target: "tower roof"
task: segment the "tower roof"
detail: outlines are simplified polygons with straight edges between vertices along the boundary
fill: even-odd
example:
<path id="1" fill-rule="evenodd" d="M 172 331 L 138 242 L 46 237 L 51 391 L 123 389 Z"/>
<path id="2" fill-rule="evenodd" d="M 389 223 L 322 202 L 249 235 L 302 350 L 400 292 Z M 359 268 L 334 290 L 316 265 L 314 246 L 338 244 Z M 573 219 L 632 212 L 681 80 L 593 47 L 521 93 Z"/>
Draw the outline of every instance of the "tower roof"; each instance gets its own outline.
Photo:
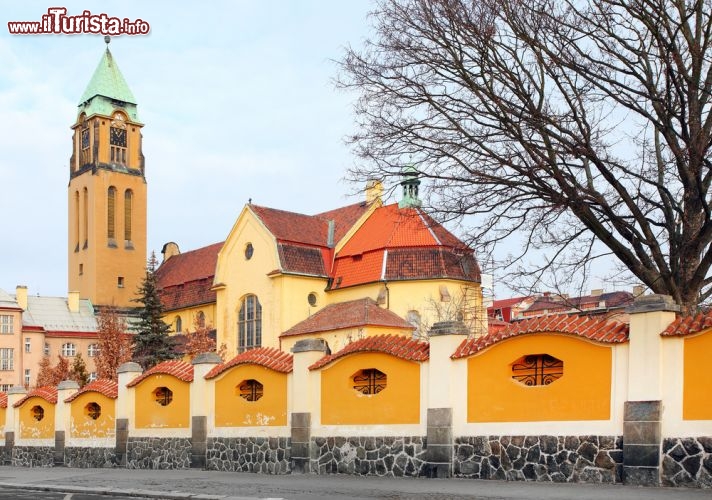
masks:
<path id="1" fill-rule="evenodd" d="M 84 112 L 89 116 L 94 114 L 111 115 L 117 104 L 129 114 L 131 120 L 137 121 L 136 100 L 111 53 L 107 47 L 90 81 L 80 99 L 79 106 L 79 113 Z"/>

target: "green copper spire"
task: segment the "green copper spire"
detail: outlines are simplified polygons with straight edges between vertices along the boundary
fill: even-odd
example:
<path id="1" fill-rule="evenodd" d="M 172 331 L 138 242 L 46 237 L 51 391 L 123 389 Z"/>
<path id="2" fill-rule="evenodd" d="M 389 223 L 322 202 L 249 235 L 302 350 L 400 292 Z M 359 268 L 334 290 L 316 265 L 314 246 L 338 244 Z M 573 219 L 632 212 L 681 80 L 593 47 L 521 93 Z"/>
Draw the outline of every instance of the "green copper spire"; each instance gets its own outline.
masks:
<path id="1" fill-rule="evenodd" d="M 96 114 L 110 116 L 117 107 L 128 113 L 130 120 L 137 122 L 136 100 L 128 86 L 116 63 L 109 49 L 107 40 L 107 48 L 80 100 L 79 107 L 79 113 L 83 112 L 90 116 Z"/>
<path id="2" fill-rule="evenodd" d="M 421 206 L 421 201 L 419 198 L 419 186 L 421 182 L 418 178 L 418 172 L 416 168 L 411 165 L 409 165 L 402 168 L 401 175 L 403 179 L 400 184 L 403 189 L 403 198 L 398 202 L 399 208 L 415 208 Z"/>

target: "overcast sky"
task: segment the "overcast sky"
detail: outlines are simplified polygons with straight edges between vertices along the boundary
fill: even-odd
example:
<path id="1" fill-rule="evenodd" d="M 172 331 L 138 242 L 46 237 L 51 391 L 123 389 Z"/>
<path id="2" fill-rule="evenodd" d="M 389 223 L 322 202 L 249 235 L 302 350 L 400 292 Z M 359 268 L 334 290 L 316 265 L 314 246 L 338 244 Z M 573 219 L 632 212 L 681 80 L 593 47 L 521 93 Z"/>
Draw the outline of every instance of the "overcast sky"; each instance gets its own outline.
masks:
<path id="1" fill-rule="evenodd" d="M 16 284 L 28 285 L 31 294 L 66 296 L 68 163 L 71 153 L 71 126 L 76 120 L 78 102 L 105 50 L 103 35 L 9 35 L 7 21 L 40 21 L 48 8 L 61 4 L 73 16 L 84 12 L 149 22 L 150 34 L 112 38 L 110 49 L 137 100 L 143 129 L 148 189 L 148 251 L 159 251 L 166 241 L 176 241 L 183 252 L 225 239 L 241 209 L 250 197 L 257 204 L 312 214 L 355 202 L 354 186 L 340 180 L 354 160 L 342 138 L 353 129 L 352 96 L 333 89 L 336 63 L 347 44 L 359 46 L 369 31 L 367 13 L 372 3 L 365 0 L 343 1 L 313 0 L 192 2 L 138 1 L 106 2 L 88 0 L 47 3 L 32 1 L 3 3 L 0 28 L 0 213 L 3 235 L 0 245 L 0 287 L 13 294 Z"/>

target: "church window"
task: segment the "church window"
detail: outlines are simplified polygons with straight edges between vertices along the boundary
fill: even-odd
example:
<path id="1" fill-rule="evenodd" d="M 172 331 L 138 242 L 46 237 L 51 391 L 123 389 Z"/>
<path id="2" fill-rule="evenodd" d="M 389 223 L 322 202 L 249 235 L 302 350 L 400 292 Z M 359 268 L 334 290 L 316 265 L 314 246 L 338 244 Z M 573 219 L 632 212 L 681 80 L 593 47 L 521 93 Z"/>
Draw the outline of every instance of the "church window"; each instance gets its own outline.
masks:
<path id="1" fill-rule="evenodd" d="M 387 375 L 379 370 L 373 368 L 359 370 L 352 377 L 353 388 L 358 392 L 367 395 L 373 395 L 379 393 L 387 387 Z"/>
<path id="2" fill-rule="evenodd" d="M 309 305 L 312 307 L 316 307 L 318 302 L 316 293 L 312 292 L 310 293 L 309 293 L 307 298 L 308 300 Z"/>
<path id="3" fill-rule="evenodd" d="M 252 257 L 254 253 L 254 248 L 252 244 L 253 243 L 247 243 L 244 250 L 245 259 L 249 261 Z"/>
<path id="4" fill-rule="evenodd" d="M 80 237 L 80 202 L 79 191 L 75 191 L 74 199 L 75 199 L 74 205 L 75 211 L 74 223 L 75 237 L 75 247 L 74 251 L 77 252 L 79 251 Z"/>
<path id="5" fill-rule="evenodd" d="M 62 346 L 62 356 L 67 357 L 72 357 L 76 355 L 76 347 L 74 343 L 64 343 Z"/>
<path id="6" fill-rule="evenodd" d="M 259 400 L 263 395 L 263 385 L 259 382 L 253 379 L 249 379 L 241 382 L 238 386 L 238 395 L 247 401 L 252 402 Z"/>
<path id="7" fill-rule="evenodd" d="M 116 195 L 116 188 L 112 186 L 108 188 L 107 209 L 107 237 L 111 240 L 115 240 L 115 217 Z"/>
<path id="8" fill-rule="evenodd" d="M 124 277 L 120 276 L 118 277 L 117 278 L 117 287 L 119 288 L 123 288 L 124 286 Z"/>
<path id="9" fill-rule="evenodd" d="M 101 414 L 101 407 L 98 403 L 94 402 L 89 402 L 85 407 L 85 415 L 90 418 L 94 420 L 98 419 Z"/>
<path id="10" fill-rule="evenodd" d="M 537 386 L 548 385 L 557 380 L 563 375 L 563 361 L 547 354 L 524 355 L 511 364 L 512 379 L 526 386 Z"/>
<path id="11" fill-rule="evenodd" d="M 200 328 L 204 328 L 205 326 L 205 315 L 203 311 L 200 311 L 197 315 L 197 327 Z"/>
<path id="12" fill-rule="evenodd" d="M 182 332 L 182 321 L 180 317 L 181 316 L 176 316 L 175 323 L 175 332 L 178 333 Z"/>
<path id="13" fill-rule="evenodd" d="M 261 324 L 262 308 L 256 295 L 246 295 L 241 299 L 238 317 L 238 352 L 243 352 L 247 350 L 261 346 Z"/>
<path id="14" fill-rule="evenodd" d="M 0 315 L 0 334 L 14 334 L 14 324 L 12 315 Z"/>
<path id="15" fill-rule="evenodd" d="M 132 190 L 128 189 L 125 191 L 124 202 L 124 239 L 128 244 L 132 239 L 132 207 L 133 195 Z"/>
<path id="16" fill-rule="evenodd" d="M 172 402 L 173 394 L 169 388 L 165 387 L 157 387 L 153 392 L 154 399 L 159 405 L 163 406 L 167 406 Z"/>

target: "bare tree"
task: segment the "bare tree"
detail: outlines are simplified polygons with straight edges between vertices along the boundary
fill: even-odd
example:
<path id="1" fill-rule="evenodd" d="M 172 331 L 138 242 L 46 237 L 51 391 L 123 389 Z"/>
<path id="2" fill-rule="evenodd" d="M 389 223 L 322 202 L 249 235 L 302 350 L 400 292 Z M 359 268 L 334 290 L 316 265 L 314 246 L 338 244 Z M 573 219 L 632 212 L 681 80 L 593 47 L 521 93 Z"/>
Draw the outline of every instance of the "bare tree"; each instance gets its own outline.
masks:
<path id="1" fill-rule="evenodd" d="M 552 271 L 558 283 L 587 276 L 596 259 L 615 260 L 655 293 L 669 294 L 689 312 L 711 295 L 712 235 L 710 200 L 712 129 L 711 103 L 712 0 L 380 0 L 373 14 L 375 33 L 360 49 L 348 48 L 341 64 L 340 87 L 358 91 L 356 110 L 358 130 L 349 140 L 365 163 L 351 172 L 354 179 L 396 177 L 405 163 L 411 163 L 430 186 L 432 208 L 442 219 L 459 218 L 468 224 L 468 233 L 482 255 L 491 255 L 501 242 L 519 239 L 522 248 L 508 260 L 510 272 L 521 271 L 524 256 L 537 249 L 542 255 L 540 263 L 524 273 L 536 282 Z"/>

